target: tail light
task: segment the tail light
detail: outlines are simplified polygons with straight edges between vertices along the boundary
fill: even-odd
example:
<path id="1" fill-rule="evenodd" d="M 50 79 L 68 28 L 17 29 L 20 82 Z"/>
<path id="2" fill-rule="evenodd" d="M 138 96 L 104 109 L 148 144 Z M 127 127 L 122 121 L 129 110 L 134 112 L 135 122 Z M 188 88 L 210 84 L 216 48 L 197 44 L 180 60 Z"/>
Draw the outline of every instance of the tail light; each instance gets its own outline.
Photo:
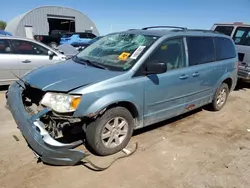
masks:
<path id="1" fill-rule="evenodd" d="M 237 70 L 239 70 L 239 66 L 240 66 L 242 62 L 240 61 L 238 61 L 237 66 Z"/>
<path id="2" fill-rule="evenodd" d="M 41 36 L 37 36 L 36 39 L 38 41 L 42 41 L 43 39 L 43 37 Z"/>

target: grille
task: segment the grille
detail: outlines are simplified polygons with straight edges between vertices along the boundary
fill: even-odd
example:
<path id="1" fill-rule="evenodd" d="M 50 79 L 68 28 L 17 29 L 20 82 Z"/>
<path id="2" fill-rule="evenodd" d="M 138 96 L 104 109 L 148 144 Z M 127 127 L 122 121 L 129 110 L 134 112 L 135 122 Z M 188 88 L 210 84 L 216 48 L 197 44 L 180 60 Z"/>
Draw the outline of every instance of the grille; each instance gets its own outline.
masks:
<path id="1" fill-rule="evenodd" d="M 246 72 L 239 71 L 238 74 L 239 76 L 246 77 L 250 75 L 248 74 L 250 73 Z"/>

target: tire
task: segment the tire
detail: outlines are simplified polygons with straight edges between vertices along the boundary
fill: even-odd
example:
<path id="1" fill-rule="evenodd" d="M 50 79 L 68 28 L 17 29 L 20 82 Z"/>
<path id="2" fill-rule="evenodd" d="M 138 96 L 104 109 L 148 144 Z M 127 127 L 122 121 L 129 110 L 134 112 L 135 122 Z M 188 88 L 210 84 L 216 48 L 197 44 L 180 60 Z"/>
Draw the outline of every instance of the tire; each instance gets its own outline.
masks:
<path id="1" fill-rule="evenodd" d="M 86 129 L 86 145 L 89 150 L 95 154 L 102 156 L 110 155 L 118 152 L 122 150 L 127 145 L 129 141 L 132 136 L 134 126 L 134 122 L 133 117 L 129 111 L 125 108 L 121 107 L 116 107 L 108 110 L 101 116 L 94 121 L 89 124 Z M 115 121 L 119 123 L 116 123 L 117 126 L 115 126 Z M 120 125 L 121 129 L 118 128 Z"/>
<path id="2" fill-rule="evenodd" d="M 226 83 L 222 83 L 218 89 L 217 90 L 213 100 L 211 104 L 211 110 L 213 111 L 217 111 L 221 110 L 224 106 L 226 104 L 229 92 L 229 88 L 227 84 Z M 220 94 L 222 98 L 220 99 L 222 100 L 219 104 L 218 101 L 219 96 Z M 222 95 L 223 92 L 223 97 Z M 223 91 L 224 89 L 224 93 Z"/>
<path id="3" fill-rule="evenodd" d="M 49 45 L 50 47 L 54 49 L 58 47 L 58 44 L 55 42 L 51 42 Z"/>

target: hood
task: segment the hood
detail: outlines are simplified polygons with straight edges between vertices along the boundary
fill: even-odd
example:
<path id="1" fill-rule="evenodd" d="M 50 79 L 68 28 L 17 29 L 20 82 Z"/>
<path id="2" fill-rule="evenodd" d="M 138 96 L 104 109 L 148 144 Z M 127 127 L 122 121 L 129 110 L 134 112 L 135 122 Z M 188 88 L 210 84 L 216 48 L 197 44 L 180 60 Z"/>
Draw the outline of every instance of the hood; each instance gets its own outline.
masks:
<path id="1" fill-rule="evenodd" d="M 85 65 L 79 64 L 70 59 L 66 61 L 47 66 L 42 67 L 34 70 L 27 74 L 23 79 L 28 82 L 32 86 L 41 89 L 45 91 L 56 91 L 67 92 L 76 88 L 90 84 L 96 83 L 122 74 L 122 72 L 118 72 L 101 69 Z"/>
<path id="2" fill-rule="evenodd" d="M 68 44 L 61 44 L 63 45 L 59 45 L 57 48 L 57 50 L 63 52 L 64 55 L 67 56 L 72 56 L 77 54 L 78 52 L 72 45 Z"/>

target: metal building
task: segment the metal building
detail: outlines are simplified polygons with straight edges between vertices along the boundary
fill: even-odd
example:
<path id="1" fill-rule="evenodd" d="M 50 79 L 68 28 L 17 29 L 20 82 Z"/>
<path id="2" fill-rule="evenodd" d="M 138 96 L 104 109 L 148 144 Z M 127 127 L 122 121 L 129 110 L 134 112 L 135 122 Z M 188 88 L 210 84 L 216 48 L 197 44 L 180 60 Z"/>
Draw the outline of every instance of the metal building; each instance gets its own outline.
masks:
<path id="1" fill-rule="evenodd" d="M 91 32 L 97 36 L 99 36 L 99 33 L 94 23 L 85 15 L 79 11 L 71 8 L 62 7 L 54 6 L 42 6 L 29 11 L 23 14 L 16 17 L 7 24 L 5 30 L 11 33 L 15 36 L 27 37 L 31 34 L 36 35 L 50 35 L 53 30 L 61 30 L 73 32 Z"/>

